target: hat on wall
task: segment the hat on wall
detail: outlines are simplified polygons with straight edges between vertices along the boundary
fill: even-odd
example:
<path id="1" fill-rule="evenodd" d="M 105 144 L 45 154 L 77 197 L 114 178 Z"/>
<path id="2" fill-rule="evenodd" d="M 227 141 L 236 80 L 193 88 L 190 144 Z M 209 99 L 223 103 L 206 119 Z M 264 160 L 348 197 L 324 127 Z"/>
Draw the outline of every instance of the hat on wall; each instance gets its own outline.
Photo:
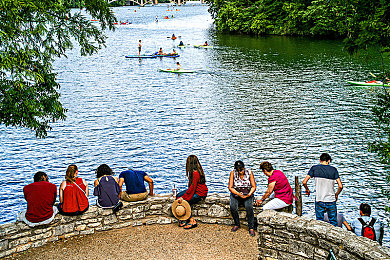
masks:
<path id="1" fill-rule="evenodd" d="M 186 220 L 190 218 L 191 214 L 191 208 L 189 204 L 186 200 L 183 200 L 180 204 L 178 200 L 175 200 L 173 203 L 171 208 L 172 210 L 173 215 L 179 220 Z"/>

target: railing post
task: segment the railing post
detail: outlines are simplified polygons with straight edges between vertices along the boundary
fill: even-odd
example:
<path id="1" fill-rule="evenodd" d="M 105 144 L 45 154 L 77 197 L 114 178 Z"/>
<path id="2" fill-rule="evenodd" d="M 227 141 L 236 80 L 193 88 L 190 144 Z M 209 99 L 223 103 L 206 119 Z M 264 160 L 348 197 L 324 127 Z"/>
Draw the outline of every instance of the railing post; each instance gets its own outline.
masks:
<path id="1" fill-rule="evenodd" d="M 298 216 L 302 216 L 302 200 L 301 185 L 300 185 L 298 176 L 295 176 L 295 195 L 296 199 L 297 199 L 295 203 L 296 203 L 296 213 Z"/>

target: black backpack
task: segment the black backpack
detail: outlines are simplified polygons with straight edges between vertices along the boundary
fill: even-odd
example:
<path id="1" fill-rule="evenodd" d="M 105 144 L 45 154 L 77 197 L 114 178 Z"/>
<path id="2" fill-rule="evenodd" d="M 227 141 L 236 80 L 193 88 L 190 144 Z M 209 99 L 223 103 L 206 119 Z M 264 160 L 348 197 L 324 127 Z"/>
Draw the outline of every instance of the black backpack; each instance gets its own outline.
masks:
<path id="1" fill-rule="evenodd" d="M 366 237 L 374 241 L 377 241 L 376 237 L 375 228 L 374 230 L 374 225 L 377 219 L 373 218 L 371 220 L 368 225 L 362 218 L 358 218 L 359 221 L 362 225 L 361 236 Z"/>

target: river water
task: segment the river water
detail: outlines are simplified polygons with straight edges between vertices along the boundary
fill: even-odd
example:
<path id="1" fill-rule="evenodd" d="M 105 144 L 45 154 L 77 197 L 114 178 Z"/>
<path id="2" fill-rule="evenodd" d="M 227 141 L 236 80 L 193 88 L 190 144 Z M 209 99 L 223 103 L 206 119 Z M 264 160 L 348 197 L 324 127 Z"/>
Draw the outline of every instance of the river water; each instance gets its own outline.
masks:
<path id="1" fill-rule="evenodd" d="M 102 163 L 109 164 L 117 175 L 128 168 L 144 170 L 154 179 L 156 193 L 169 193 L 175 183 L 179 190 L 186 187 L 185 162 L 188 155 L 197 154 L 204 168 L 210 193 L 227 193 L 228 175 L 237 159 L 243 160 L 247 167 L 253 169 L 258 187 L 255 195 L 261 196 L 266 189 L 267 179 L 259 169 L 260 162 L 267 160 L 284 172 L 292 184 L 296 175 L 302 180 L 322 152 L 329 152 L 333 159 L 332 165 L 338 167 L 344 187 L 337 206 L 349 221 L 358 216 L 358 205 L 363 202 L 371 203 L 375 214 L 385 218 L 384 208 L 388 201 L 381 192 L 381 188 L 386 187 L 385 176 L 386 172 L 375 154 L 367 152 L 367 143 L 375 139 L 376 133 L 370 111 L 375 99 L 376 89 L 351 87 L 345 84 L 345 80 L 365 80 L 370 71 L 375 72 L 377 61 L 366 61 L 363 57 L 351 58 L 343 51 L 341 42 L 337 41 L 283 37 L 252 37 L 240 35 L 225 35 L 216 33 L 206 6 L 188 4 L 167 12 L 167 6 L 113 8 L 118 20 L 130 20 L 132 24 L 118 26 L 114 32 L 107 32 L 107 47 L 91 57 L 81 57 L 78 48 L 68 52 L 68 58 L 57 59 L 55 66 L 61 86 L 61 99 L 67 110 L 67 120 L 53 124 L 53 129 L 46 139 L 37 139 L 30 130 L 0 126 L 0 197 L 1 201 L 0 224 L 15 220 L 15 214 L 26 207 L 21 188 L 33 181 L 33 174 L 39 170 L 45 171 L 56 186 L 62 182 L 68 165 L 74 163 L 79 166 L 79 175 L 88 181 L 90 190 L 93 190 L 94 170 Z M 124 55 L 137 55 L 138 39 L 142 40 L 142 52 L 151 53 L 162 47 L 165 52 L 170 52 L 181 40 L 189 46 L 177 50 L 181 56 L 176 59 L 126 59 Z M 175 68 L 178 60 L 184 69 L 192 69 L 197 73 L 180 75 L 159 72 L 157 68 Z M 304 215 L 314 218 L 314 196 L 304 196 Z M 209 49 L 192 48 L 192 44 L 201 44 L 206 41 L 215 48 Z M 175 42 L 169 39 L 172 33 L 179 37 Z M 386 231 L 385 243 L 389 244 L 390 234 Z M 313 180 L 309 186 L 314 191 Z M 90 195 L 90 203 L 96 199 Z M 172 19 L 162 19 L 167 15 Z"/>

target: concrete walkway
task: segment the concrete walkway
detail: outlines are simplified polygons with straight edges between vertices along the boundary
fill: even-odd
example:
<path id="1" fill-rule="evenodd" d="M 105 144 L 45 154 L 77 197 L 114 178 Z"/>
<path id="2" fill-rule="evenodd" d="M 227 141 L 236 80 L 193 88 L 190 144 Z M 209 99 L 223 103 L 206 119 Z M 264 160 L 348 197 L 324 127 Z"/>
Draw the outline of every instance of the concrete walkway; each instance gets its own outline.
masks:
<path id="1" fill-rule="evenodd" d="M 241 228 L 236 233 L 231 232 L 231 226 L 206 224 L 201 224 L 196 228 L 189 230 L 177 227 L 177 223 L 167 225 L 156 225 L 132 227 L 116 230 L 112 230 L 96 233 L 92 235 L 74 237 L 60 241 L 49 243 L 42 247 L 38 248 L 34 248 L 6 259 L 95 259 L 186 259 L 257 259 L 258 251 L 256 237 L 250 237 L 246 227 Z"/>

